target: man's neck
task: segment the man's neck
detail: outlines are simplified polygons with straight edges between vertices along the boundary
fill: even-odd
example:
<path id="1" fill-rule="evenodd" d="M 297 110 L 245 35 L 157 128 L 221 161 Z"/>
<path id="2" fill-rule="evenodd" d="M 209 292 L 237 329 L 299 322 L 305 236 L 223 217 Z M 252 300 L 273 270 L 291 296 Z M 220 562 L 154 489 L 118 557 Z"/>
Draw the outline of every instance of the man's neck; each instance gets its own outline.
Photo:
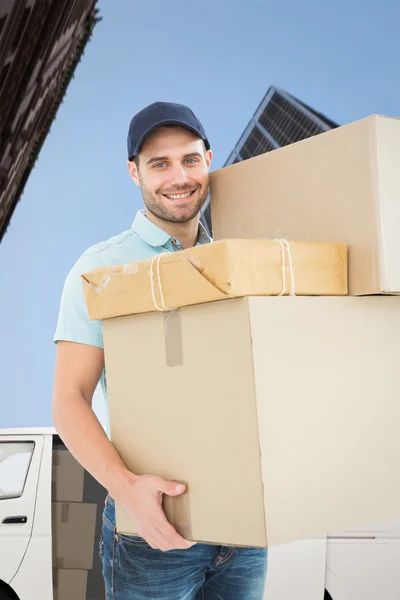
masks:
<path id="1" fill-rule="evenodd" d="M 181 244 L 183 248 L 187 248 L 195 246 L 198 240 L 199 230 L 199 215 L 190 221 L 185 223 L 175 223 L 163 220 L 146 209 L 145 214 L 148 219 L 172 237 L 177 239 Z"/>

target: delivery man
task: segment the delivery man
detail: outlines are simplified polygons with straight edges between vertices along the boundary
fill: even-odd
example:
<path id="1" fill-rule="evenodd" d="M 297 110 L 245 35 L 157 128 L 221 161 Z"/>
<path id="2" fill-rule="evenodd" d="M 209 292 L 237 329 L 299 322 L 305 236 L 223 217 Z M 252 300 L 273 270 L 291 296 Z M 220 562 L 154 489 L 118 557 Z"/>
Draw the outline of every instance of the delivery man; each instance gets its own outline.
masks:
<path id="1" fill-rule="evenodd" d="M 141 188 L 145 208 L 138 211 L 131 228 L 108 240 L 91 247 L 80 257 L 66 278 L 54 340 L 57 344 L 52 413 L 55 427 L 69 450 L 76 458 L 107 490 L 99 550 L 102 560 L 107 600 L 259 600 L 263 599 L 267 565 L 267 549 L 239 548 L 192 543 L 182 538 L 166 519 L 162 507 L 162 495 L 176 496 L 185 492 L 185 486 L 159 477 L 157 473 L 138 476 L 127 469 L 110 440 L 109 423 L 105 432 L 92 409 L 92 396 L 100 380 L 107 403 L 102 330 L 101 321 L 89 321 L 80 275 L 100 266 L 127 263 L 186 248 L 211 242 L 198 217 L 208 195 L 209 175 L 212 153 L 204 128 L 191 110 L 180 104 L 157 102 L 137 113 L 131 121 L 128 134 L 128 171 L 135 184 Z M 138 526 L 138 537 L 118 535 L 116 531 L 115 500 L 120 503 Z"/>

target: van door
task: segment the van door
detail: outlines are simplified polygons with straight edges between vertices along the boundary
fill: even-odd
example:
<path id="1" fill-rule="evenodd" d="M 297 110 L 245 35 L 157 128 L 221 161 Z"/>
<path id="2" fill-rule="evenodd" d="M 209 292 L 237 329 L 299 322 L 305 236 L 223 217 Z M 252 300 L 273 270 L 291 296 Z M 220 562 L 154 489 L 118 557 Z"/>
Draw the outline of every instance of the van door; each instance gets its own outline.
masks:
<path id="1" fill-rule="evenodd" d="M 39 476 L 43 447 L 43 435 L 0 435 L 0 579 L 9 584 L 18 571 L 28 547 L 32 533 Z"/>

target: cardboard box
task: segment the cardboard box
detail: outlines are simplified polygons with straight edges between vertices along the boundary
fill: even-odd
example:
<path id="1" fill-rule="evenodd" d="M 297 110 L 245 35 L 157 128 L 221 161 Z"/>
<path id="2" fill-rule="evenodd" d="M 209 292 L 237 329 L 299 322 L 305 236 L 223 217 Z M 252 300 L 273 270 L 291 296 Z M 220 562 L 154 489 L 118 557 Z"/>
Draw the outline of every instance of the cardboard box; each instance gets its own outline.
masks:
<path id="1" fill-rule="evenodd" d="M 226 240 L 176 252 L 157 255 L 151 259 L 139 261 L 126 265 L 102 267 L 83 275 L 83 285 L 90 318 L 99 319 L 158 310 L 173 309 L 178 307 L 250 295 L 285 295 L 292 293 L 299 295 L 347 295 L 347 246 L 341 243 L 312 243 L 259 240 Z"/>
<path id="2" fill-rule="evenodd" d="M 57 569 L 82 569 L 86 570 L 91 569 L 93 565 L 94 542 L 97 504 L 66 502 L 52 502 L 52 531 L 53 553 L 53 567 Z"/>
<path id="3" fill-rule="evenodd" d="M 87 580 L 87 570 L 57 569 L 53 569 L 53 590 L 54 600 L 86 600 Z"/>
<path id="4" fill-rule="evenodd" d="M 256 238 L 279 237 L 309 241 L 343 241 L 349 245 L 349 294 L 354 295 L 382 293 L 400 294 L 400 168 L 400 120 L 377 116 L 370 117 L 211 173 L 211 214 L 215 239 L 252 237 Z"/>
<path id="5" fill-rule="evenodd" d="M 138 474 L 150 473 L 188 483 L 188 493 L 176 499 L 169 498 L 165 505 L 167 516 L 182 534 L 197 541 L 231 545 L 267 546 L 303 539 L 400 517 L 400 414 L 398 398 L 398 381 L 400 346 L 400 297 L 257 297 L 229 300 L 182 308 L 172 313 L 150 313 L 104 320 L 103 327 L 112 441 L 128 468 Z M 117 502 L 117 528 L 120 533 L 134 534 L 136 527 Z M 180 361 L 170 362 L 169 355 L 180 356 Z"/>
<path id="6" fill-rule="evenodd" d="M 60 501 L 83 502 L 84 475 L 84 469 L 68 450 L 53 450 L 53 457 L 52 480 L 52 502 Z"/>

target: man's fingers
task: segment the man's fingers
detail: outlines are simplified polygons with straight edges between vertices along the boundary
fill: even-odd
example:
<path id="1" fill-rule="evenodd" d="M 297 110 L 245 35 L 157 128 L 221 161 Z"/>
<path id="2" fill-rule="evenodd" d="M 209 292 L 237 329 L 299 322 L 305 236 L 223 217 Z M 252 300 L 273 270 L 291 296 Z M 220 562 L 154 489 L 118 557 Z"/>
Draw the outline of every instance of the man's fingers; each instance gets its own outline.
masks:
<path id="1" fill-rule="evenodd" d="M 160 550 L 160 551 L 164 552 L 172 549 L 171 546 L 160 533 L 155 527 L 151 534 L 147 535 L 145 539 L 152 549 Z"/>
<path id="2" fill-rule="evenodd" d="M 157 538 L 156 532 L 153 532 L 156 534 L 154 535 L 150 533 L 143 536 L 143 538 L 149 546 L 153 549 L 160 549 L 160 542 Z"/>
<path id="3" fill-rule="evenodd" d="M 168 521 L 163 514 L 162 517 L 155 525 L 156 529 L 168 545 L 170 548 L 181 549 L 187 549 L 193 545 L 193 544 L 182 537 L 176 530 Z"/>
<path id="4" fill-rule="evenodd" d="M 134 487 L 130 506 L 133 520 L 138 524 L 139 535 L 143 537 L 150 547 L 164 551 L 176 549 L 189 549 L 193 544 L 189 542 L 179 535 L 168 521 L 163 510 L 162 503 L 162 498 L 163 494 L 170 496 L 178 496 L 186 491 L 186 485 L 175 481 L 170 481 L 158 476 L 147 476 L 145 475 L 138 478 L 134 483 Z"/>
<path id="5" fill-rule="evenodd" d="M 159 483 L 159 489 L 161 492 L 170 496 L 176 496 L 181 494 L 185 492 L 186 488 L 184 484 L 172 481 L 164 480 L 160 478 Z"/>

